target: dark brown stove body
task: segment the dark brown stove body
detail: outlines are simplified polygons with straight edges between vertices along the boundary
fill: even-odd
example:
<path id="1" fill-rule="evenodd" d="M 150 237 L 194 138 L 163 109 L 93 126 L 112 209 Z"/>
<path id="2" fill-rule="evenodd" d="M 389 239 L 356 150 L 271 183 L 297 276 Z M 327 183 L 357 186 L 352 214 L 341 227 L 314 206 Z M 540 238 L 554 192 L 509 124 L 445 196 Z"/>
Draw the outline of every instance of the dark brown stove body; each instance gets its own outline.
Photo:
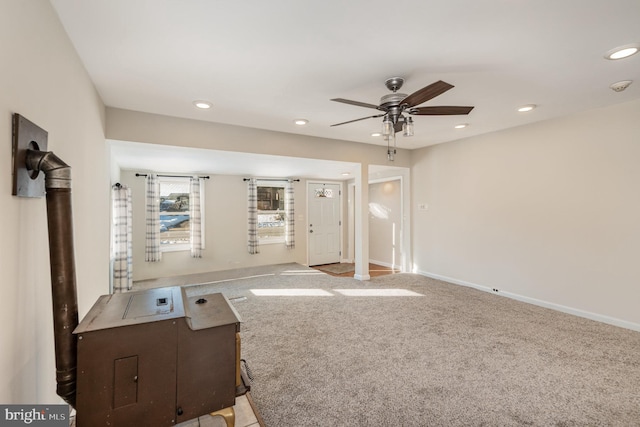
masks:
<path id="1" fill-rule="evenodd" d="M 143 291 L 101 296 L 75 331 L 78 339 L 77 392 L 77 426 L 82 427 L 105 426 L 169 426 L 234 405 L 239 374 L 239 341 L 240 317 L 223 294 L 189 295 L 189 288 L 169 287 Z"/>

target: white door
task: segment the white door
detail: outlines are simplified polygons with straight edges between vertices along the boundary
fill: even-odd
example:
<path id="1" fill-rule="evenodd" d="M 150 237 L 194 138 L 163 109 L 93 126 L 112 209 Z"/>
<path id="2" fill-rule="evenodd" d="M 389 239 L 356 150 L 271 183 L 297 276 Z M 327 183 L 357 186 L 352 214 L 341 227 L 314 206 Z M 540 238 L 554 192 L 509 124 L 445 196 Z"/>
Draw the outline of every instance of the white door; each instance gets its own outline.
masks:
<path id="1" fill-rule="evenodd" d="M 309 266 L 335 263 L 340 262 L 341 257 L 340 248 L 340 185 L 327 183 L 313 183 L 309 182 L 307 194 L 308 196 L 309 219 L 308 223 L 309 243 Z"/>

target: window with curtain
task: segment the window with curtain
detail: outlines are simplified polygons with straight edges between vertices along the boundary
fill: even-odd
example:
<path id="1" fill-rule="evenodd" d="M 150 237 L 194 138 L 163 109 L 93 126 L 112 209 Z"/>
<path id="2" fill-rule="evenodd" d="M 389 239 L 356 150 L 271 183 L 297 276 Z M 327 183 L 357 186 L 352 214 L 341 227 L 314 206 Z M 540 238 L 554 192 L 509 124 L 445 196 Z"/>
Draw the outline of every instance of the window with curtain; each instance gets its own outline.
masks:
<path id="1" fill-rule="evenodd" d="M 276 243 L 281 243 L 285 242 L 285 229 L 286 221 L 285 198 L 285 183 L 261 181 L 257 181 L 257 232 L 258 238 L 261 244 Z"/>
<path id="2" fill-rule="evenodd" d="M 201 251 L 204 247 L 204 240 L 203 236 L 204 200 L 202 179 L 165 177 L 159 177 L 159 195 L 158 199 L 159 219 L 159 234 L 160 248 L 161 252 L 188 250 L 192 251 L 192 256 L 201 257 Z"/>
<path id="3" fill-rule="evenodd" d="M 290 249 L 295 248 L 294 211 L 294 197 L 293 180 L 262 180 L 251 178 L 248 185 L 249 253 L 257 253 L 258 246 L 262 244 L 283 243 Z"/>

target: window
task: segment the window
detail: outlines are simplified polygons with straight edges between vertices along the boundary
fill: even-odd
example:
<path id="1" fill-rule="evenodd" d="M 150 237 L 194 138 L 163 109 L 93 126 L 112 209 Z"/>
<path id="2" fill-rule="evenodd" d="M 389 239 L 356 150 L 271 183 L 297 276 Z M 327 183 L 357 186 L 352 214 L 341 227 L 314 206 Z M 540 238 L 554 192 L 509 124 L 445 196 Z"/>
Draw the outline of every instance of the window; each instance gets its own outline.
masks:
<path id="1" fill-rule="evenodd" d="M 281 243 L 285 241 L 285 225 L 286 215 L 284 205 L 285 183 L 276 183 L 270 182 L 267 184 L 258 181 L 257 190 L 258 230 L 258 236 L 260 243 Z"/>
<path id="2" fill-rule="evenodd" d="M 190 214 L 189 210 L 190 202 L 190 182 L 188 178 L 169 178 L 159 177 L 160 195 L 160 245 L 161 251 L 165 251 L 190 250 Z M 201 185 L 200 204 L 202 210 L 204 205 L 203 200 L 202 186 Z M 204 222 L 203 220 L 202 232 L 204 237 Z"/>

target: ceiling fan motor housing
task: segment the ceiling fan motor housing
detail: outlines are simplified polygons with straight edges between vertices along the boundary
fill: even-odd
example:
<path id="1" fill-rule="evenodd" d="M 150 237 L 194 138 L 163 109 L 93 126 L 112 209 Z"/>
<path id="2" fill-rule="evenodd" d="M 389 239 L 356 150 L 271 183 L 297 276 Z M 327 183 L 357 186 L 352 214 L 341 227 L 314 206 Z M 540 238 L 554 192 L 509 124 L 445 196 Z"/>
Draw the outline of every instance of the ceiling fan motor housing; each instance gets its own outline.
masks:
<path id="1" fill-rule="evenodd" d="M 391 93 L 393 94 L 388 94 L 381 97 L 380 102 L 380 109 L 384 110 L 395 106 L 399 106 L 402 101 L 409 95 L 401 93 Z"/>
<path id="2" fill-rule="evenodd" d="M 393 93 L 381 97 L 379 109 L 386 112 L 389 117 L 394 125 L 397 123 L 398 119 L 401 115 L 404 108 L 400 107 L 401 102 L 408 96 L 406 94 L 398 93 Z"/>

